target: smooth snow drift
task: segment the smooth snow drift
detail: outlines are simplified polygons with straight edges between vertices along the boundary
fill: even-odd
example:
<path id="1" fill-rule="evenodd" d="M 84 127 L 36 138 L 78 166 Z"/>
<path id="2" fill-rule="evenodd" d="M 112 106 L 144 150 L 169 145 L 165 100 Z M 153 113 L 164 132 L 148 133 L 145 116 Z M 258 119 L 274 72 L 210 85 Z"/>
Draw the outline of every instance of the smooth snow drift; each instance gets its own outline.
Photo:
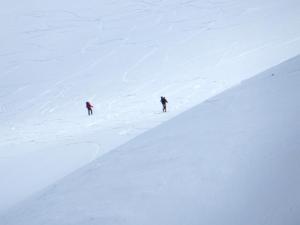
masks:
<path id="1" fill-rule="evenodd" d="M 0 185 L 0 212 L 35 192 L 45 187 L 105 153 L 149 129 L 247 78 L 298 54 L 300 50 L 300 0 L 226 0 L 220 1 L 198 0 L 124 0 L 120 1 L 104 0 L 45 0 L 41 1 L 29 0 L 24 1 L 10 0 L 2 4 L 0 10 L 1 33 L 0 40 Z M 167 96 L 170 103 L 168 114 L 161 114 L 160 96 Z M 89 100 L 95 105 L 93 117 L 88 117 L 84 103 Z"/>
<path id="2" fill-rule="evenodd" d="M 255 224 L 274 225 L 296 225 L 300 223 L 300 107 L 300 56 L 299 56 L 211 99 L 183 114 L 144 134 L 115 150 L 16 207 L 1 220 L 4 225 L 91 225 L 95 224 L 116 225 L 180 225 L 184 224 L 195 225 L 203 224 L 216 225 L 251 225 Z"/>

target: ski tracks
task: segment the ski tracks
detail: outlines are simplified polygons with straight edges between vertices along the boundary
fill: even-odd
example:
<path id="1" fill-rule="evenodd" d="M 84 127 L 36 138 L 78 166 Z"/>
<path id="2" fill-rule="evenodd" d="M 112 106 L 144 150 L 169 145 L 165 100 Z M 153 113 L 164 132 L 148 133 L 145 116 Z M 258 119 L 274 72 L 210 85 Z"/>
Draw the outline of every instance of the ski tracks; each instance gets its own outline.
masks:
<path id="1" fill-rule="evenodd" d="M 153 47 L 153 49 L 149 51 L 133 64 L 128 70 L 124 72 L 122 79 L 122 80 L 124 83 L 128 83 L 129 81 L 129 74 L 138 67 L 149 58 L 153 55 L 155 54 L 158 49 L 156 46 L 154 49 Z"/>

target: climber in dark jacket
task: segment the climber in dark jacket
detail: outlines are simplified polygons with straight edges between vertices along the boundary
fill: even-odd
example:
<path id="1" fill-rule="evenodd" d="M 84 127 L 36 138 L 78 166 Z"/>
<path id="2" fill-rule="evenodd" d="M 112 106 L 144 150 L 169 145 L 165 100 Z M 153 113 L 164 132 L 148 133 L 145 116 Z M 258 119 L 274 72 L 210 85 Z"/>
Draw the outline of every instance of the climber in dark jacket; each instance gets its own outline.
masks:
<path id="1" fill-rule="evenodd" d="M 162 96 L 161 97 L 161 101 L 163 108 L 163 112 L 166 112 L 167 110 L 166 105 L 168 102 L 166 98 Z"/>

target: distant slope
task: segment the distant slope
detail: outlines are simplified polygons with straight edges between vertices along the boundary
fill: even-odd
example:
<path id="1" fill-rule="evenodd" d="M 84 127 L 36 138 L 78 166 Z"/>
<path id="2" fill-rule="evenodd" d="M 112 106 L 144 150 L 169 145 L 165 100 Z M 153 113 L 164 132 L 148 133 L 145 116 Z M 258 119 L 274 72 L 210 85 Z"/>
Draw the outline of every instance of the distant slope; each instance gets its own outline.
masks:
<path id="1" fill-rule="evenodd" d="M 4 225 L 91 225 L 95 224 L 116 225 L 176 225 L 186 224 L 191 225 L 207 224 L 212 225 L 251 225 L 255 224 L 274 225 L 296 225 L 300 223 L 300 118 L 300 55 L 247 81 L 238 86 L 211 99 L 183 114 L 140 136 L 96 161 L 20 205 L 0 220 Z"/>
<path id="2" fill-rule="evenodd" d="M 25 198 L 138 135 L 246 79 L 300 53 L 300 0 L 121 0 L 117 1 L 107 0 L 28 0 L 22 4 L 17 0 L 10 0 L 2 2 L 0 10 L 0 82 L 0 212 Z M 166 96 L 170 102 L 167 114 L 162 114 L 159 100 L 162 95 Z M 90 100 L 95 106 L 95 113 L 93 117 L 88 117 L 85 108 L 85 100 Z"/>

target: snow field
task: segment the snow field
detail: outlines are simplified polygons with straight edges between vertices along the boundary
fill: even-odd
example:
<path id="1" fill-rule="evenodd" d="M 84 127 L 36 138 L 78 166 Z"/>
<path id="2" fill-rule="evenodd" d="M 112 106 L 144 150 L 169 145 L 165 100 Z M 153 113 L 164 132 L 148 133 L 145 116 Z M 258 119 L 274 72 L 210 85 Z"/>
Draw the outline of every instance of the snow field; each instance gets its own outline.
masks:
<path id="1" fill-rule="evenodd" d="M 3 4 L 0 10 L 0 22 L 2 29 L 0 40 L 1 45 L 0 58 L 0 168 L 0 211 L 4 210 L 120 145 L 224 90 L 255 74 L 300 53 L 299 2 L 294 0 L 282 1 L 239 1 L 235 0 L 213 1 L 200 0 L 190 1 L 172 0 L 158 1 L 154 0 L 148 1 L 129 0 L 121 1 L 96 0 L 84 1 L 55 0 L 39 2 L 28 0 L 26 4 L 13 0 Z M 159 99 L 161 95 L 167 96 L 170 103 L 168 114 L 162 114 Z M 84 104 L 89 99 L 95 106 L 95 115 L 87 118 Z"/>

